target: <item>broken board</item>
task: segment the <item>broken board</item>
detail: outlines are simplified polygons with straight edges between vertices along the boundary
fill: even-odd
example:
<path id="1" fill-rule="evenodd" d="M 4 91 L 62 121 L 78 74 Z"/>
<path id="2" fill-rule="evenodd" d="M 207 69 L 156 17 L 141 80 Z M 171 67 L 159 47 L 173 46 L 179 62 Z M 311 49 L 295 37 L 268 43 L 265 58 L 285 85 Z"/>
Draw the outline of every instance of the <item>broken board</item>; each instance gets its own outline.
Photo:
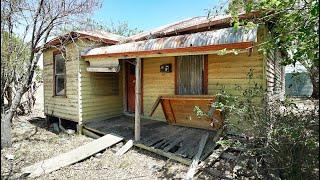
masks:
<path id="1" fill-rule="evenodd" d="M 107 134 L 107 135 L 86 144 L 70 151 L 52 158 L 45 160 L 39 162 L 33 165 L 26 167 L 22 169 L 23 174 L 29 174 L 29 177 L 38 177 L 38 176 L 46 174 L 59 169 L 66 166 L 73 164 L 99 152 L 123 140 L 124 139 L 120 137 L 112 134 Z"/>
<path id="2" fill-rule="evenodd" d="M 166 119 L 169 124 L 190 127 L 205 129 L 212 130 L 216 130 L 220 128 L 223 124 L 223 120 L 221 112 L 222 111 L 216 110 L 213 111 L 211 117 L 203 116 L 198 116 L 194 110 L 196 105 L 198 107 L 205 113 L 209 112 L 211 109 L 211 105 L 215 100 L 215 96 L 209 95 L 173 95 L 169 96 L 159 96 L 153 106 L 150 115 L 151 117 L 160 103 L 161 105 Z"/>
<path id="3" fill-rule="evenodd" d="M 133 145 L 133 140 L 129 140 L 126 144 L 119 149 L 116 153 L 117 156 L 121 156 L 127 152 Z"/>
<path id="4" fill-rule="evenodd" d="M 185 179 L 189 180 L 193 179 L 193 177 L 195 173 L 198 166 L 198 164 L 200 160 L 200 158 L 206 143 L 209 135 L 209 133 L 207 133 L 203 135 L 200 141 L 197 154 L 196 155 L 193 159 L 192 164 L 191 164 L 189 169 L 188 171 Z"/>

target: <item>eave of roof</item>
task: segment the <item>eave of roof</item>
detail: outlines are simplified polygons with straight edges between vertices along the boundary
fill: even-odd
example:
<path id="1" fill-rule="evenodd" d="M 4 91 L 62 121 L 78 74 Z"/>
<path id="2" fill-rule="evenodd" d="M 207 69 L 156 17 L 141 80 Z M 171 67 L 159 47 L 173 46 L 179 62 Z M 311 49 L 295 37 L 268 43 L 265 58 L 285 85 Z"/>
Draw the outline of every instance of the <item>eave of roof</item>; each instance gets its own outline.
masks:
<path id="1" fill-rule="evenodd" d="M 125 41 L 126 37 L 118 35 L 112 33 L 95 31 L 71 31 L 71 32 L 64 34 L 54 38 L 48 42 L 43 46 L 43 49 L 46 49 L 52 47 L 58 46 L 65 43 L 79 38 L 86 39 L 97 42 L 101 42 L 105 44 L 112 45 L 116 44 L 122 41 Z M 37 51 L 41 48 L 37 47 L 36 50 Z"/>
<path id="2" fill-rule="evenodd" d="M 160 55 L 169 55 L 167 56 L 173 55 L 190 53 L 201 54 L 207 54 L 207 52 L 220 50 L 225 49 L 227 50 L 248 49 L 253 47 L 253 42 L 242 42 L 238 43 L 225 44 L 211 45 L 206 46 L 190 47 L 183 48 L 167 49 L 156 50 L 142 51 L 137 51 L 117 53 L 100 54 L 88 55 L 82 55 L 83 58 L 128 58 L 147 57 L 157 57 Z M 156 55 L 157 56 L 152 56 L 152 55 Z"/>
<path id="3" fill-rule="evenodd" d="M 168 54 L 177 53 L 215 51 L 223 49 L 244 49 L 252 47 L 253 43 L 257 41 L 257 28 L 249 30 L 247 30 L 243 27 L 238 27 L 240 28 L 235 32 L 233 28 L 227 28 L 216 30 L 196 33 L 162 38 L 153 39 L 141 41 L 95 48 L 89 51 L 85 54 L 81 56 L 85 58 L 94 57 L 141 57 L 154 54 Z"/>

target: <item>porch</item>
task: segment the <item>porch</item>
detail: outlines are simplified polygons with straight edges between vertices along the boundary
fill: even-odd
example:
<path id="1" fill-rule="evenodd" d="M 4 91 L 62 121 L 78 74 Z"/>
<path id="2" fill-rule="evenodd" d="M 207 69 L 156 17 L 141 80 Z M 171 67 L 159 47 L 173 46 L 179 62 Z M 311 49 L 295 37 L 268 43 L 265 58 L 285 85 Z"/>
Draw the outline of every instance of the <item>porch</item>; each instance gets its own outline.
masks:
<path id="1" fill-rule="evenodd" d="M 165 122 L 141 118 L 141 137 L 139 141 L 135 141 L 134 146 L 150 151 L 185 164 L 190 165 L 194 156 L 197 154 L 199 143 L 202 135 L 208 132 L 209 136 L 200 159 L 203 160 L 211 154 L 215 147 L 215 143 L 214 141 L 215 137 L 218 133 L 216 131 L 186 127 L 170 125 Z M 126 140 L 134 139 L 134 117 L 127 116 L 123 115 L 124 116 L 120 116 L 100 121 L 91 121 L 84 124 L 83 128 L 101 135 L 112 133 L 122 137 Z"/>

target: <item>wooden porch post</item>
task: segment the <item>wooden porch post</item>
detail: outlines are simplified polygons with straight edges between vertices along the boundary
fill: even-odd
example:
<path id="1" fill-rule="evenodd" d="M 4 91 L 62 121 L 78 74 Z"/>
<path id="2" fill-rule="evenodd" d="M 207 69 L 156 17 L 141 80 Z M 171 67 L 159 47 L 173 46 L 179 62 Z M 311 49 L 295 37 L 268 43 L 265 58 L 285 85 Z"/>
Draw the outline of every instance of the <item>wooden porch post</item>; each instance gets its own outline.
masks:
<path id="1" fill-rule="evenodd" d="M 135 140 L 138 141 L 140 140 L 140 123 L 141 105 L 141 58 L 136 58 L 136 67 L 135 71 L 136 75 L 135 94 Z"/>

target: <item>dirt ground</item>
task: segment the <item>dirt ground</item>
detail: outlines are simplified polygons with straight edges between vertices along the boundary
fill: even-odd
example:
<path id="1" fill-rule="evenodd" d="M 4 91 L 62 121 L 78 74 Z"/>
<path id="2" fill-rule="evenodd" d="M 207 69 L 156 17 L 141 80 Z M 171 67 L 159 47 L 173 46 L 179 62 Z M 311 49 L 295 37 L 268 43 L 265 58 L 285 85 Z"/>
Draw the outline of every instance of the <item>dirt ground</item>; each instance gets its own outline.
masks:
<path id="1" fill-rule="evenodd" d="M 114 155 L 119 146 L 114 146 L 85 160 L 46 175 L 40 177 L 39 179 L 82 179 L 86 178 L 93 179 L 162 179 L 183 178 L 188 168 L 181 164 L 169 161 L 165 158 L 137 148 L 133 148 L 120 158 Z M 62 133 L 54 133 L 52 126 L 48 129 L 43 117 L 24 117 L 17 117 L 13 123 L 13 146 L 2 150 L 1 155 L 1 179 L 16 179 L 20 177 L 20 169 L 44 159 L 50 158 L 94 140 L 88 137 L 74 134 L 70 135 Z"/>
<path id="2" fill-rule="evenodd" d="M 42 176 L 36 179 L 113 179 L 179 179 L 183 179 L 189 167 L 155 154 L 135 147 L 130 149 L 127 153 L 120 157 L 115 156 L 116 151 L 122 146 L 118 144 L 82 161 Z M 21 168 L 31 165 L 42 160 L 47 159 L 68 151 L 94 140 L 94 139 L 81 135 L 74 134 L 70 135 L 63 133 L 56 133 L 52 127 L 48 128 L 43 116 L 21 116 L 13 120 L 13 146 L 10 148 L 3 148 L 1 154 L 1 179 L 17 179 L 22 177 Z M 222 159 L 218 159 L 218 161 L 197 175 L 195 179 L 235 179 L 235 173 L 234 171 L 237 167 L 228 158 Z M 254 179 L 252 178 L 244 178 L 247 179 Z"/>
<path id="3" fill-rule="evenodd" d="M 40 161 L 63 153 L 94 140 L 94 139 L 81 135 L 74 134 L 70 135 L 63 133 L 56 133 L 52 126 L 48 127 L 44 119 L 43 110 L 43 100 L 40 96 L 36 103 L 34 111 L 28 116 L 22 116 L 16 117 L 13 121 L 12 130 L 13 146 L 10 148 L 5 148 L 1 150 L 1 179 L 16 179 L 21 178 L 21 168 L 28 166 Z M 115 155 L 116 150 L 120 147 L 119 145 L 110 148 L 91 157 L 82 161 L 53 172 L 42 176 L 36 179 L 126 179 L 182 179 L 186 174 L 188 167 L 163 157 L 138 148 L 132 148 L 120 158 Z M 198 179 L 212 179 L 212 175 L 203 173 Z M 39 93 L 41 96 L 41 88 Z"/>

